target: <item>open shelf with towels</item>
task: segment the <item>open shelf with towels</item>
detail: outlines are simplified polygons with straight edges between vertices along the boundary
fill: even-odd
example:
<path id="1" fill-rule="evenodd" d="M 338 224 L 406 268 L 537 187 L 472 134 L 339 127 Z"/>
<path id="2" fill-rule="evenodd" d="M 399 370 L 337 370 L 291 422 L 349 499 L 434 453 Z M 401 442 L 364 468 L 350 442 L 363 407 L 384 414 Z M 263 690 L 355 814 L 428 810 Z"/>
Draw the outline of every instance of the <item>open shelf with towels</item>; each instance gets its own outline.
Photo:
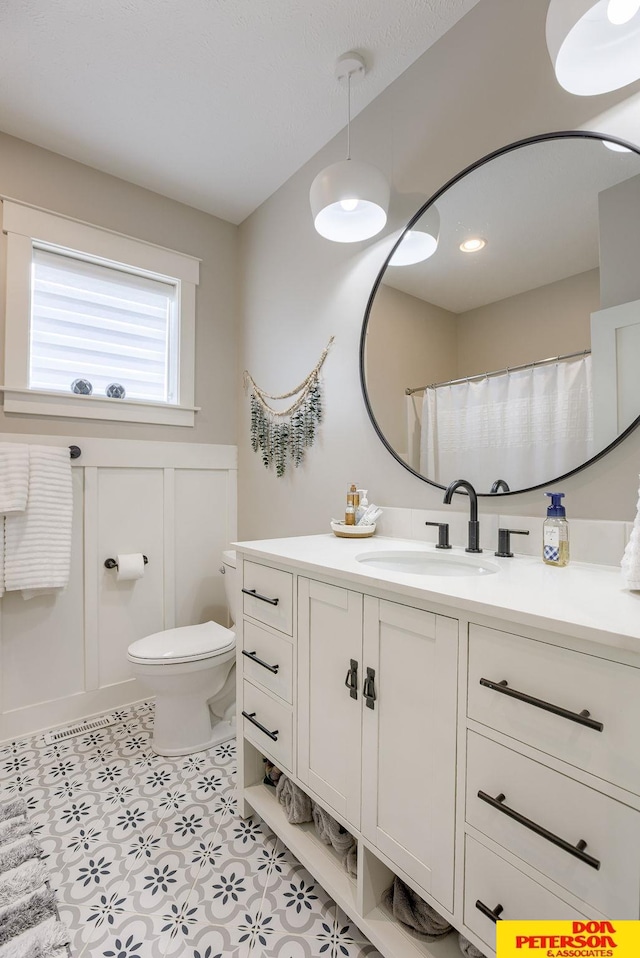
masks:
<path id="1" fill-rule="evenodd" d="M 283 808 L 278 801 L 274 789 L 262 784 L 258 784 L 245 789 L 244 797 L 254 810 L 273 830 L 296 857 L 326 889 L 325 878 L 331 877 L 331 894 L 337 904 L 355 920 L 354 910 L 356 905 L 356 882 L 343 867 L 338 855 L 332 847 L 323 844 L 318 837 L 313 823 L 293 825 L 288 822 Z"/>
<path id="2" fill-rule="evenodd" d="M 458 935 L 454 932 L 444 939 L 433 942 L 421 941 L 404 929 L 380 903 L 383 891 L 393 882 L 394 872 L 358 838 L 358 875 L 356 880 L 345 871 L 339 856 L 331 846 L 324 845 L 318 838 L 313 823 L 294 825 L 290 824 L 276 796 L 274 788 L 258 783 L 244 788 L 243 799 L 250 809 L 260 816 L 313 876 L 326 889 L 331 889 L 331 894 L 336 903 L 383 954 L 396 954 L 408 958 L 459 958 L 461 952 L 458 943 Z M 244 749 L 253 748 L 245 740 Z"/>

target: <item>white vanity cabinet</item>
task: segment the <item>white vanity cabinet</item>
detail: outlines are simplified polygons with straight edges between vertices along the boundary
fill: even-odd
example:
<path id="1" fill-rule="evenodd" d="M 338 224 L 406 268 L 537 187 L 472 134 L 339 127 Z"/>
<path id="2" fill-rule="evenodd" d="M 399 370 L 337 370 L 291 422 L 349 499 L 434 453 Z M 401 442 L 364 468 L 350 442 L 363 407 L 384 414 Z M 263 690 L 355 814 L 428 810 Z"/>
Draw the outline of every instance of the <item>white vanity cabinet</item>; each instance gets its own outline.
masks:
<path id="1" fill-rule="evenodd" d="M 362 615 L 363 595 L 349 590 L 298 577 L 298 776 L 305 790 L 321 801 L 327 809 L 356 829 L 360 829 L 361 761 Z M 353 698 L 346 684 L 352 676 L 355 687 Z"/>
<path id="2" fill-rule="evenodd" d="M 305 790 L 365 837 L 450 912 L 453 907 L 453 866 L 456 770 L 457 620 L 301 577 L 298 582 L 298 776 Z"/>
<path id="3" fill-rule="evenodd" d="M 638 920 L 640 916 L 640 783 L 637 738 L 640 696 L 640 660 L 595 646 L 579 649 L 562 647 L 557 636 L 526 636 L 470 623 L 469 628 L 465 792 L 466 865 L 464 919 L 486 941 L 492 939 L 492 914 L 497 906 L 501 919 L 557 916 Z M 542 893 L 548 905 L 536 916 L 523 904 L 526 899 L 537 901 Z M 521 895 L 522 905 L 513 891 L 519 886 L 526 889 Z M 484 880 L 476 863 L 482 856 Z M 499 858 L 505 854 L 516 870 Z M 471 836 L 487 844 L 478 846 Z"/>
<path id="4" fill-rule="evenodd" d="M 373 674 L 376 700 L 363 698 L 363 763 L 362 833 L 369 841 L 449 912 L 453 912 L 453 879 L 456 776 L 456 738 L 458 623 L 455 619 L 365 595 L 364 600 L 364 683 L 368 672 Z"/>
<path id="5" fill-rule="evenodd" d="M 593 911 L 586 914 L 565 901 L 479 842 L 467 834 L 465 838 L 464 878 L 465 889 L 463 919 L 465 925 L 481 939 L 478 945 L 487 955 L 495 948 L 495 926 L 499 916 L 506 918 L 516 916 L 521 920 L 539 920 L 543 917 L 549 920 L 573 920 L 582 918 L 595 919 L 605 917 Z"/>
<path id="6" fill-rule="evenodd" d="M 637 745 L 640 726 L 640 672 L 637 668 L 582 651 L 575 651 L 501 630 L 473 625 L 469 627 L 468 713 L 470 718 L 594 775 L 606 782 L 612 782 L 640 795 L 640 750 Z"/>
<path id="7" fill-rule="evenodd" d="M 460 587 L 460 601 L 361 575 L 341 557 L 310 563 L 296 548 L 296 540 L 276 540 L 273 556 L 251 542 L 244 560 L 244 614 L 238 625 L 238 694 L 244 722 L 239 740 L 239 780 L 242 814 L 259 813 L 387 958 L 456 958 L 460 953 L 456 934 L 432 945 L 410 937 L 379 904 L 396 874 L 488 956 L 493 957 L 497 919 L 640 919 L 640 749 L 636 746 L 640 719 L 640 640 L 605 632 L 606 615 L 592 641 L 577 635 L 535 625 L 535 587 L 531 601 L 531 625 L 513 623 L 502 606 L 469 602 Z M 269 758 L 353 833 L 358 843 L 358 876 L 351 879 L 332 850 L 320 844 L 312 825 L 290 826 L 272 790 L 262 784 L 262 756 Z M 318 537 L 318 548 L 328 550 L 326 537 Z"/>
<path id="8" fill-rule="evenodd" d="M 237 626 L 238 679 L 237 684 L 238 724 L 243 736 L 291 776 L 295 770 L 294 674 L 295 648 L 293 636 L 294 608 L 294 575 L 265 565 L 246 561 L 238 568 L 242 602 L 237 604 L 243 611 L 243 616 Z"/>

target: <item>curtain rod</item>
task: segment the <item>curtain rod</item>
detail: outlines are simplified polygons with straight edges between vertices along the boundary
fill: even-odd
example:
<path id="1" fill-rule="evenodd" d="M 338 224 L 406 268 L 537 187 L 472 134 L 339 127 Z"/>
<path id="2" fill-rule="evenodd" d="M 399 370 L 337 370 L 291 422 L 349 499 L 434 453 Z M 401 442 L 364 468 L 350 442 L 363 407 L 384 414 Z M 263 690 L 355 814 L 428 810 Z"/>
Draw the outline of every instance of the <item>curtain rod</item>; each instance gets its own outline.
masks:
<path id="1" fill-rule="evenodd" d="M 411 395 L 429 388 L 436 388 L 454 385 L 492 377 L 533 367 L 542 365 L 586 356 L 592 353 L 590 348 L 585 350 L 563 355 L 553 357 L 520 365 L 509 367 L 503 369 L 433 384 L 429 384 L 419 387 L 405 389 L 405 395 Z"/>

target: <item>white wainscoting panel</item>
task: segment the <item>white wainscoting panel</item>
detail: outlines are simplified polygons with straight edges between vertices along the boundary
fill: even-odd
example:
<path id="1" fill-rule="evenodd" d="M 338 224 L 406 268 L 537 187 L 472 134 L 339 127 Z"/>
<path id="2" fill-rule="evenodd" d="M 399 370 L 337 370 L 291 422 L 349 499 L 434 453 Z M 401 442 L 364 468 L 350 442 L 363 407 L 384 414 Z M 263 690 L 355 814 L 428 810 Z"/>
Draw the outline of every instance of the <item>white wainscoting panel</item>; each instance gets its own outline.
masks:
<path id="1" fill-rule="evenodd" d="M 132 676 L 127 657 L 127 647 L 139 637 L 161 631 L 164 627 L 163 588 L 164 584 L 163 561 L 164 546 L 163 525 L 164 507 L 163 484 L 164 475 L 161 469 L 124 469 L 107 468 L 99 470 L 98 495 L 98 559 L 99 575 L 98 608 L 99 688 L 128 680 Z M 150 559 L 140 580 L 118 581 L 116 569 L 109 570 L 104 567 L 104 560 L 109 557 L 115 558 L 118 554 L 143 553 Z"/>
<path id="2" fill-rule="evenodd" d="M 125 652 L 130 642 L 161 629 L 213 619 L 228 625 L 220 555 L 237 536 L 237 452 L 232 446 L 8 435 L 4 434 L 0 440 L 51 445 L 80 445 L 83 455 L 73 462 L 74 512 L 72 571 L 69 586 L 58 594 L 24 600 L 21 593 L 6 593 L 0 600 L 0 741 L 82 718 L 141 699 L 148 693 L 132 676 Z M 118 582 L 115 570 L 104 569 L 105 558 L 142 551 L 150 559 L 142 579 Z"/>
<path id="3" fill-rule="evenodd" d="M 213 619 L 227 625 L 227 613 L 223 577 L 220 573 L 222 558 L 218 544 L 227 536 L 227 517 L 231 509 L 228 474 L 209 470 L 176 470 L 174 491 L 175 625 L 180 626 Z"/>

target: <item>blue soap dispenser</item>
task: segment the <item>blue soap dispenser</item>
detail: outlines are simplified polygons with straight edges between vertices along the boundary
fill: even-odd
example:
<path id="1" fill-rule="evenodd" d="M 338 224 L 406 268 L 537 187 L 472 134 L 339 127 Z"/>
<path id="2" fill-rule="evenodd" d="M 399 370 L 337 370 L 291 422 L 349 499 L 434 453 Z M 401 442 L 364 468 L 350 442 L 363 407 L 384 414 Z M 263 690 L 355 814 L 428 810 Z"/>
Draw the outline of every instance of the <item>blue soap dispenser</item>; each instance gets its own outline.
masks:
<path id="1" fill-rule="evenodd" d="M 560 567 L 568 566 L 569 560 L 569 526 L 566 517 L 565 507 L 560 503 L 565 494 L 548 492 L 544 494 L 552 499 L 547 511 L 547 517 L 543 525 L 543 550 L 542 554 L 543 562 L 549 565 Z"/>

